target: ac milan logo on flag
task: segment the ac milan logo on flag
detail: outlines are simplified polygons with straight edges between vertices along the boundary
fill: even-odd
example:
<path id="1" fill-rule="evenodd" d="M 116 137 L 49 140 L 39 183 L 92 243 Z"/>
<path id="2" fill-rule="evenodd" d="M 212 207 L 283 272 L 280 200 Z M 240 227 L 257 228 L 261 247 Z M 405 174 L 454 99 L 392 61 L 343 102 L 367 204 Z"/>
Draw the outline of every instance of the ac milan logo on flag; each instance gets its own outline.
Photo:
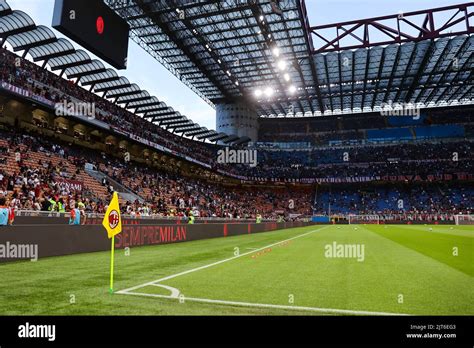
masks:
<path id="1" fill-rule="evenodd" d="M 109 215 L 108 219 L 109 223 L 109 227 L 112 229 L 115 229 L 120 221 L 118 212 L 116 210 L 112 210 Z"/>

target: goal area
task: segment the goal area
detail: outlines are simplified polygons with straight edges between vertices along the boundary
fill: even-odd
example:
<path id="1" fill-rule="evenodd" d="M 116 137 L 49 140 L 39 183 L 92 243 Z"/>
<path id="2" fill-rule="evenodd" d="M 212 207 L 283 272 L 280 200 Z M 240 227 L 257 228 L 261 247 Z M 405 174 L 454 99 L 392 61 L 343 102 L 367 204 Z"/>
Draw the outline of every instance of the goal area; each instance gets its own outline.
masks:
<path id="1" fill-rule="evenodd" d="M 474 225 L 474 215 L 470 214 L 459 214 L 454 216 L 455 224 L 458 225 Z"/>
<path id="2" fill-rule="evenodd" d="M 349 214 L 348 219 L 349 224 L 379 224 L 380 222 L 380 216 L 378 215 L 350 215 Z"/>

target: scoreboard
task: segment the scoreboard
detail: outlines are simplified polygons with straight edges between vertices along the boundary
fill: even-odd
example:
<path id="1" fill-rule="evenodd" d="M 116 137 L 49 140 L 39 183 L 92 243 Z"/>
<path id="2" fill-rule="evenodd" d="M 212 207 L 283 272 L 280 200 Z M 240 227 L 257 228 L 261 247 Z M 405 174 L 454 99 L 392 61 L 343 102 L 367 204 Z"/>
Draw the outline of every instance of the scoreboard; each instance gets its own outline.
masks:
<path id="1" fill-rule="evenodd" d="M 129 34 L 130 28 L 127 22 L 106 5 L 102 0 L 55 0 L 55 2 L 52 26 L 62 33 L 111 65 L 118 69 L 125 69 L 127 65 L 128 47 Z"/>

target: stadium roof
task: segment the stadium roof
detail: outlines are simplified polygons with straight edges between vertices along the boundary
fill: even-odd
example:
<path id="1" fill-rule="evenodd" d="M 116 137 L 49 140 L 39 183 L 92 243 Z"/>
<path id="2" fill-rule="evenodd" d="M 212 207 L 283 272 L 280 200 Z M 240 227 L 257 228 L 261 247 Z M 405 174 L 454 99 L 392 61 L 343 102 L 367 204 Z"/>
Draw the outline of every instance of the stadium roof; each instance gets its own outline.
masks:
<path id="1" fill-rule="evenodd" d="M 126 2 L 105 0 L 107 4 L 128 21 L 132 31 L 131 37 L 135 41 L 211 105 L 226 101 L 245 100 L 255 106 L 259 115 L 280 116 L 291 114 L 298 116 L 377 110 L 386 103 L 420 103 L 426 106 L 474 102 L 472 70 L 473 63 L 474 2 L 442 8 L 313 27 L 309 24 L 304 0 L 278 0 L 169 1 L 131 0 Z"/>
<path id="2" fill-rule="evenodd" d="M 49 66 L 52 71 L 59 71 L 61 76 L 65 75 L 69 79 L 76 79 L 76 83 L 96 93 L 103 93 L 103 97 L 108 99 L 128 110 L 163 127 L 168 130 L 188 136 L 194 136 L 187 131 L 190 129 L 194 131 L 198 125 L 170 107 L 156 97 L 143 90 L 137 85 L 129 82 L 127 78 L 119 76 L 115 70 L 106 68 L 100 60 L 93 59 L 84 50 L 76 50 L 68 40 L 56 37 L 52 30 L 44 26 L 37 26 L 31 18 L 26 13 L 17 10 L 13 11 L 5 0 L 0 0 L 0 35 L 2 47 L 7 41 L 12 47 L 14 52 L 22 52 L 23 57 L 30 55 L 34 62 L 42 62 L 43 67 Z M 216 139 L 233 144 L 246 140 L 232 135 L 228 135 L 201 127 L 199 128 L 206 132 L 197 139 L 214 141 Z M 176 122 L 163 122 L 167 120 L 179 120 L 179 128 L 175 126 Z M 188 130 L 185 126 L 191 126 Z"/>

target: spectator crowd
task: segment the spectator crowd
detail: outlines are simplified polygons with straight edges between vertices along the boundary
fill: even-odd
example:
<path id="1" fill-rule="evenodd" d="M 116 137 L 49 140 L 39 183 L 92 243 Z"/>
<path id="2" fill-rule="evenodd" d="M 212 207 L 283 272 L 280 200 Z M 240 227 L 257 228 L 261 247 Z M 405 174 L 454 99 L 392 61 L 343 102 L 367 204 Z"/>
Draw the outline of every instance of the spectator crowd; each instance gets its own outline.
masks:
<path id="1" fill-rule="evenodd" d="M 192 210 L 196 215 L 222 217 L 254 217 L 258 211 L 266 217 L 273 217 L 278 214 L 311 215 L 311 203 L 314 193 L 312 188 L 285 188 L 216 183 L 178 171 L 158 170 L 142 164 L 128 163 L 111 156 L 69 144 L 61 144 L 34 135 L 6 132 L 1 134 L 0 161 L 0 196 L 8 198 L 9 205 L 14 208 L 49 211 L 66 211 L 77 203 L 87 212 L 104 213 L 110 195 L 115 185 L 107 179 L 102 179 L 100 192 L 90 185 L 83 185 L 80 190 L 61 183 L 61 179 L 77 182 L 88 176 L 83 167 L 88 164 L 107 174 L 110 180 L 133 192 L 138 199 L 122 202 L 123 212 L 134 215 L 151 215 L 168 216 L 183 215 Z M 472 140 L 428 141 L 413 143 L 376 145 L 322 146 L 296 150 L 258 149 L 258 166 L 216 164 L 218 146 L 195 141 L 177 136 L 113 103 L 0 47 L 0 80 L 25 89 L 54 103 L 75 102 L 95 103 L 97 112 L 94 117 L 116 129 L 150 140 L 182 155 L 189 156 L 210 165 L 213 170 L 220 169 L 252 179 L 273 180 L 355 177 L 378 177 L 402 175 L 420 176 L 474 172 Z M 472 199 L 455 200 L 454 197 L 467 197 L 473 192 L 468 188 L 458 188 L 441 192 L 433 186 L 418 191 L 418 187 L 404 193 L 391 189 L 385 193 L 374 190 L 370 195 L 349 191 L 333 192 L 325 202 L 334 206 L 340 201 L 341 210 L 354 210 L 366 212 L 396 209 L 386 202 L 402 196 L 412 209 L 439 211 L 454 207 L 472 209 Z M 261 141 L 308 141 L 314 144 L 324 142 L 336 133 L 347 140 L 360 135 L 362 130 L 371 127 L 385 127 L 385 123 L 380 117 L 354 117 L 295 122 L 284 129 L 276 129 L 274 133 L 266 130 Z M 442 124 L 444 119 L 438 115 L 429 118 L 429 122 Z M 30 159 L 34 153 L 42 153 L 42 160 Z M 472 122 L 472 116 L 466 115 L 464 122 Z M 424 197 L 421 202 L 412 201 L 417 197 Z M 272 127 L 267 120 L 263 127 Z M 317 142 L 313 136 L 320 137 Z"/>
<path id="2" fill-rule="evenodd" d="M 10 173 L 0 163 L 0 189 L 2 196 L 9 197 L 9 204 L 12 208 L 45 211 L 69 211 L 77 202 L 87 212 L 104 213 L 114 186 L 105 178 L 101 183 L 107 193 L 105 197 L 85 185 L 81 191 L 71 189 L 57 182 L 57 178 L 76 181 L 79 175 L 84 175 L 84 165 L 88 165 L 101 170 L 112 180 L 127 188 L 143 199 L 122 202 L 123 212 L 132 215 L 183 216 L 191 210 L 197 217 L 254 218 L 257 212 L 261 213 L 265 219 L 284 214 L 311 215 L 311 205 L 312 189 L 301 189 L 289 191 L 284 188 L 262 188 L 238 185 L 223 185 L 185 176 L 181 173 L 172 173 L 147 167 L 143 165 L 133 164 L 69 144 L 60 145 L 51 143 L 46 139 L 24 134 L 11 134 L 3 132 L 2 136 L 3 144 L 1 148 L 0 159 L 4 163 L 16 161 L 16 172 Z M 29 166 L 24 164 L 33 153 L 41 153 L 49 157 L 49 161 L 39 161 Z"/>

